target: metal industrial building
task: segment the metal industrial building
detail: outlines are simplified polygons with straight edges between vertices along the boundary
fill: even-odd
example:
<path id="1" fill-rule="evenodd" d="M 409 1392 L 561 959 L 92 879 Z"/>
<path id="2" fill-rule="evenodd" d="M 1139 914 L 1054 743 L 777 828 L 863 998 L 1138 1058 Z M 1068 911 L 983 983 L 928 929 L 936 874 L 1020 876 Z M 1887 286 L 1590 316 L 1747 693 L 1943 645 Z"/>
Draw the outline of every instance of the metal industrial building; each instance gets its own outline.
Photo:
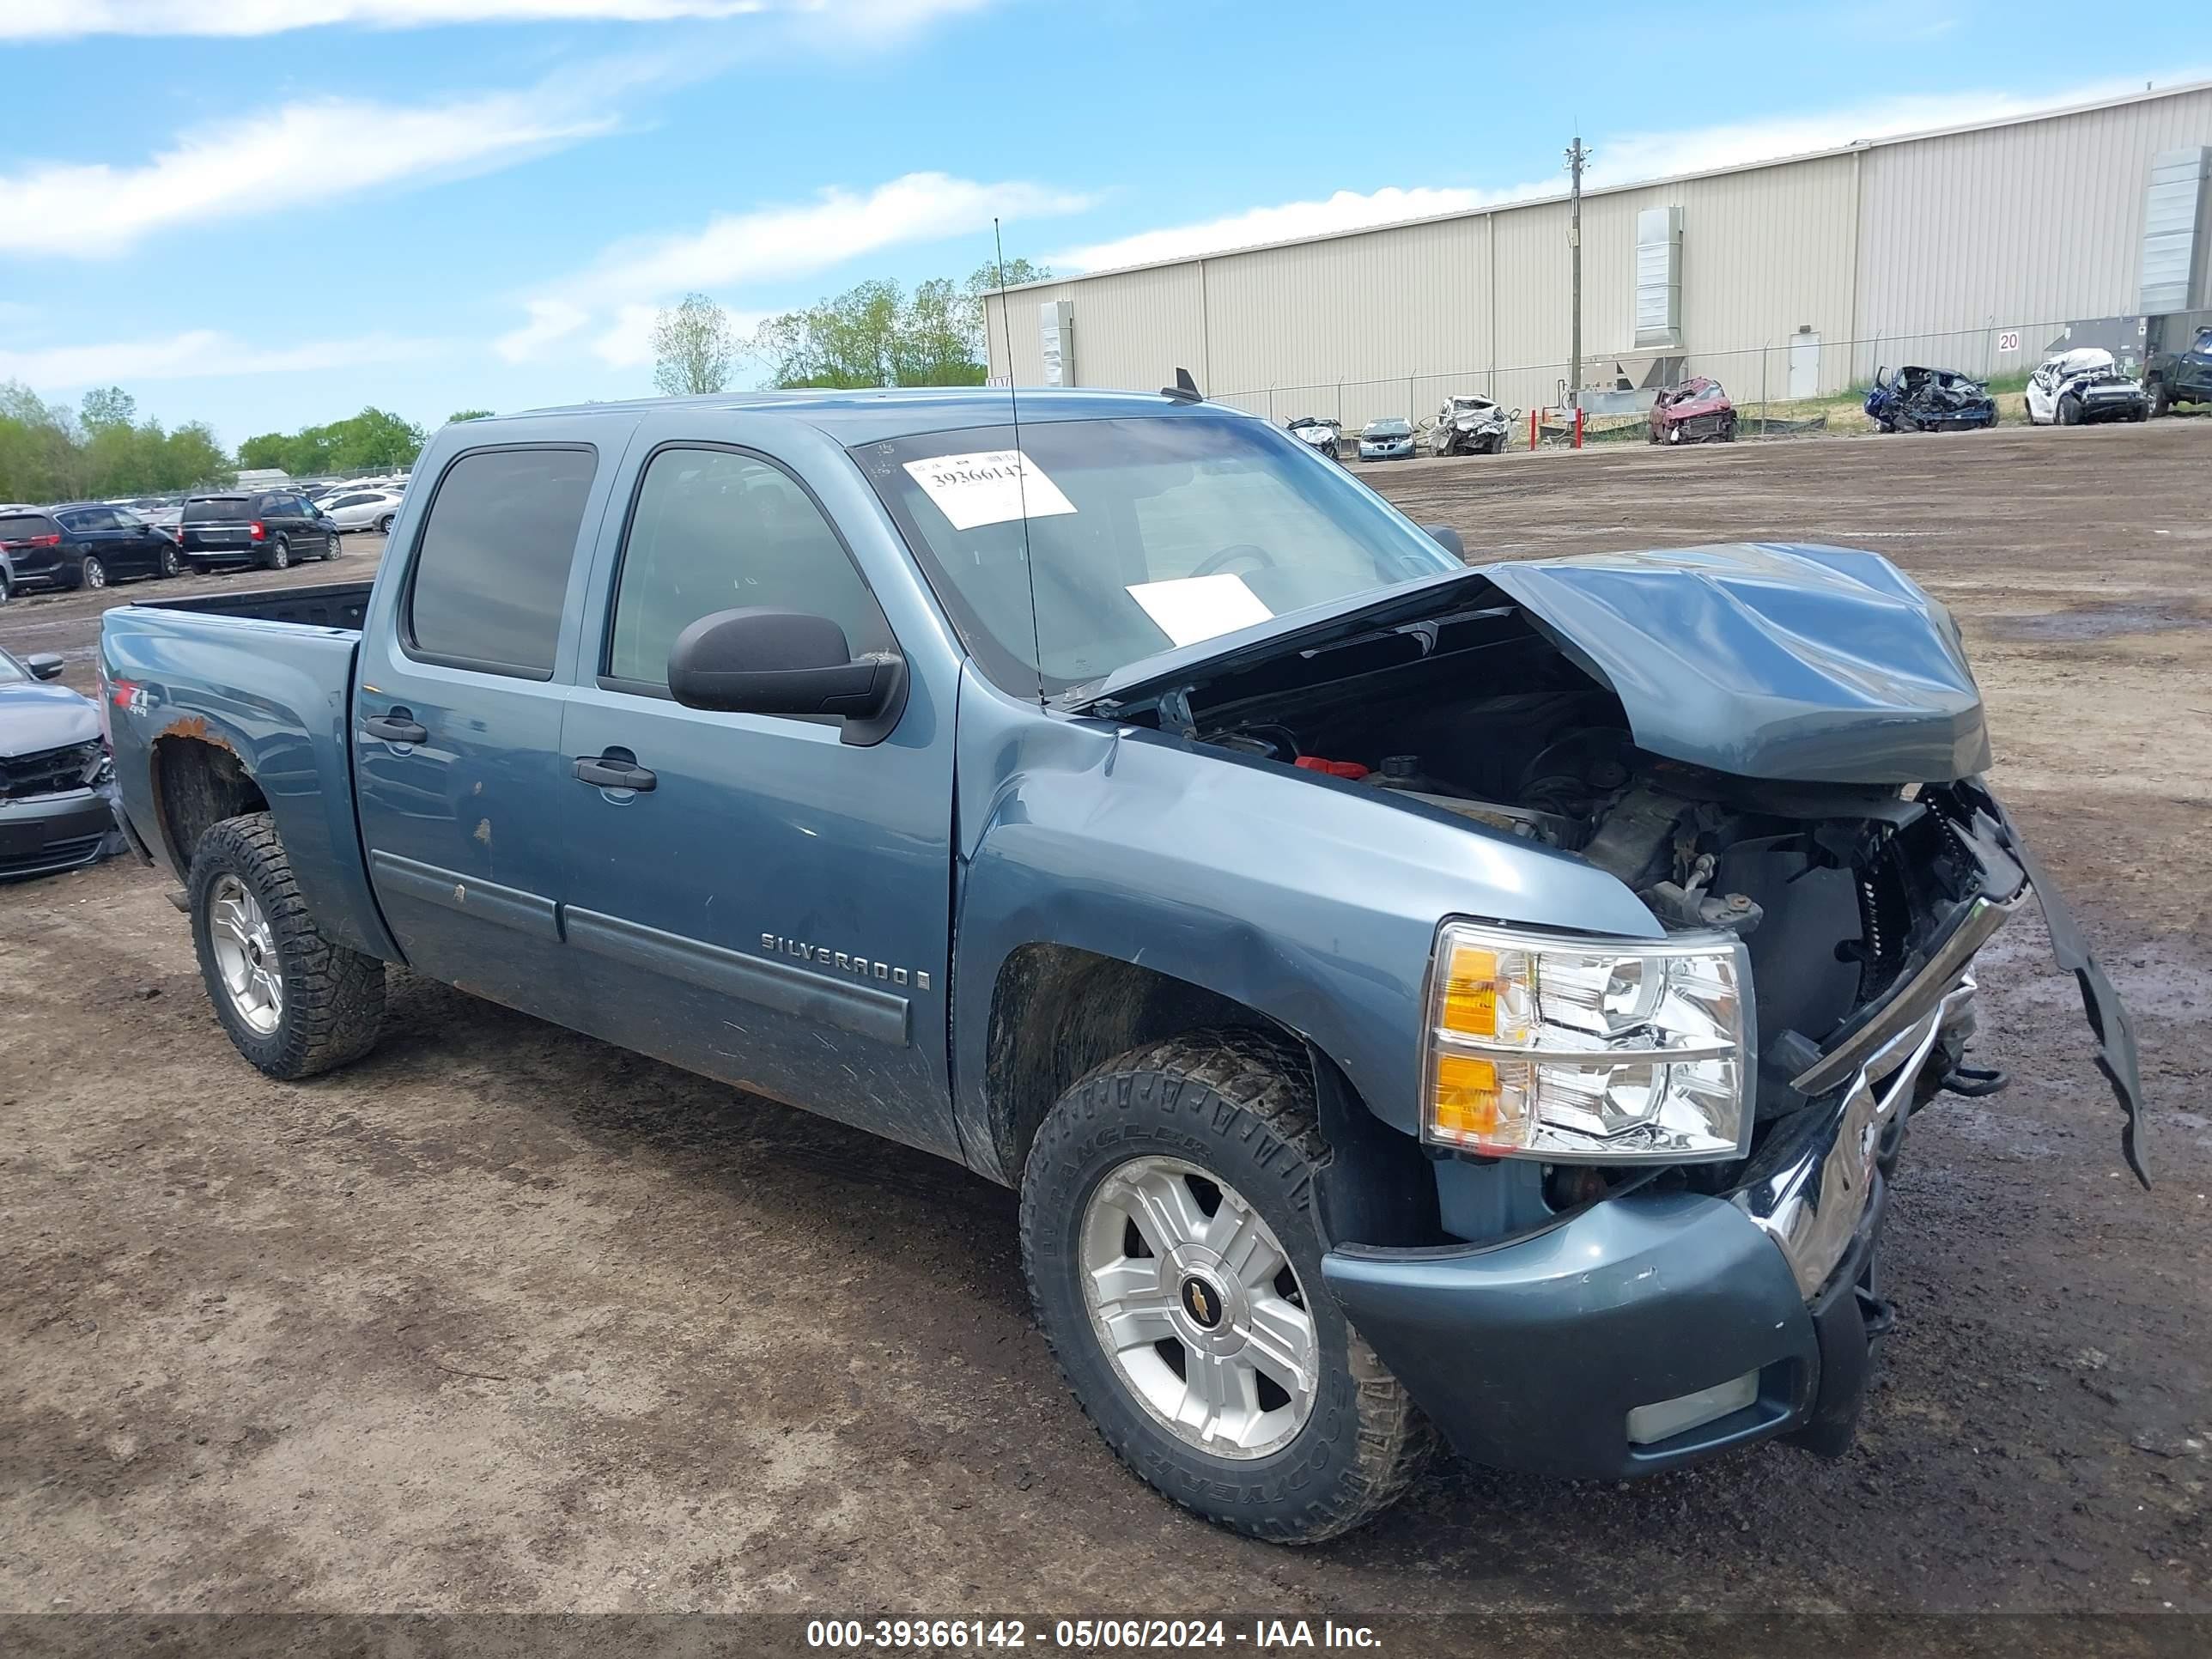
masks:
<path id="1" fill-rule="evenodd" d="M 1991 375 L 2027 368 L 2069 325 L 2102 319 L 2096 343 L 2143 331 L 2142 316 L 2212 306 L 2212 82 L 2197 82 L 2050 112 L 1651 182 L 1586 190 L 1582 202 L 1583 376 L 1587 403 L 1632 406 L 1635 392 L 1694 373 L 1719 377 L 1741 404 L 1826 395 L 1867 380 L 1879 363 L 1926 362 Z M 1209 395 L 1271 416 L 1429 415 L 1449 392 L 1480 392 L 1528 408 L 1565 404 L 1570 335 L 1569 205 L 1564 196 L 1030 284 L 986 301 L 992 374 L 1017 383 L 1155 388 L 1188 366 Z"/>

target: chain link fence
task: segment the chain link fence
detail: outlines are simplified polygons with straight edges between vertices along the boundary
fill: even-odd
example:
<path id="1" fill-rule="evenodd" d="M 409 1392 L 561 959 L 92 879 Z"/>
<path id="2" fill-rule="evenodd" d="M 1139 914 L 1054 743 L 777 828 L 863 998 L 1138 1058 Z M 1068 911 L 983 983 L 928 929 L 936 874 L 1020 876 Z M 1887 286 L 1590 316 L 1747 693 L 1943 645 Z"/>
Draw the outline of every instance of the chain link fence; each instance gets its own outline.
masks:
<path id="1" fill-rule="evenodd" d="M 2066 322 L 1993 321 L 1980 328 L 1939 332 L 1878 334 L 1861 339 L 1832 339 L 1805 332 L 1771 344 L 1716 351 L 1639 349 L 1627 354 L 1589 353 L 1583 360 L 1585 440 L 1592 442 L 1644 436 L 1655 391 L 1700 375 L 1720 382 L 1737 410 L 1739 438 L 1797 436 L 1868 428 L 1860 407 L 1877 371 L 1913 365 L 1953 370 L 1989 381 L 1999 397 L 2001 419 L 2019 420 L 2016 396 L 2028 374 L 2049 353 L 2068 346 Z M 1535 412 L 1540 444 L 1572 441 L 1568 364 L 1560 362 L 1450 371 L 1424 370 L 1384 379 L 1353 379 L 1208 393 L 1210 399 L 1244 409 L 1279 426 L 1304 416 L 1338 420 L 1349 437 L 1376 419 L 1404 418 L 1424 428 L 1452 396 L 1482 396 L 1516 411 L 1507 447 L 1525 449 L 1530 442 L 1530 411 Z M 2131 374 L 2140 369 L 2142 350 L 2102 340 Z"/>

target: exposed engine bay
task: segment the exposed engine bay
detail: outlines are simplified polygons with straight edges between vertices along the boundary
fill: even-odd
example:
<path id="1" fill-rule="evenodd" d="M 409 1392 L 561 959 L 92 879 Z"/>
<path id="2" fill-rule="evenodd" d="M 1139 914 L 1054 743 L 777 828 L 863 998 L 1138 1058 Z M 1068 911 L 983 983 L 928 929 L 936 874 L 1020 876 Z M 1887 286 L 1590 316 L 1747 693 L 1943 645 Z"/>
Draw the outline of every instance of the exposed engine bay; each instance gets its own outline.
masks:
<path id="1" fill-rule="evenodd" d="M 2008 898 L 2023 878 L 1994 837 L 1994 807 L 1971 781 L 1924 785 L 1795 783 L 1739 777 L 1646 752 L 1635 744 L 1620 703 L 1508 605 L 1437 619 L 1428 630 L 1393 630 L 1231 674 L 1188 696 L 1189 735 L 1197 742 L 1391 796 L 1412 810 L 1444 813 L 1588 860 L 1620 878 L 1669 930 L 1723 930 L 1742 938 L 1752 961 L 1759 1047 L 1759 1118 L 1764 1122 L 1806 1103 L 1791 1084 L 1838 1030 L 1923 960 L 1929 944 L 1958 909 L 1988 888 Z M 1954 1051 L 1932 1070 L 1938 1082 L 1960 1060 Z"/>

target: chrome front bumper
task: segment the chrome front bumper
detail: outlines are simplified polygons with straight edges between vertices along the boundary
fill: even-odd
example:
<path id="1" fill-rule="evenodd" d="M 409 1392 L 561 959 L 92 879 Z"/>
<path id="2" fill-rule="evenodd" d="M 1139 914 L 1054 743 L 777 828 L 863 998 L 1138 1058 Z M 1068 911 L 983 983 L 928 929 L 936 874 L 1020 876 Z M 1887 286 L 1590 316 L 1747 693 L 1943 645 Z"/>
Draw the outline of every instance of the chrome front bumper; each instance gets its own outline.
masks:
<path id="1" fill-rule="evenodd" d="M 1908 1112 L 1921 1069 L 1943 1036 L 1969 1021 L 1976 983 L 1962 968 L 1933 1006 L 1909 1024 L 1887 1032 L 1859 1066 L 1814 1132 L 1800 1137 L 1762 1176 L 1730 1195 L 1732 1202 L 1781 1249 L 1800 1291 L 1809 1299 L 1823 1290 L 1846 1255 L 1875 1188 L 1877 1162 L 1892 1127 Z"/>

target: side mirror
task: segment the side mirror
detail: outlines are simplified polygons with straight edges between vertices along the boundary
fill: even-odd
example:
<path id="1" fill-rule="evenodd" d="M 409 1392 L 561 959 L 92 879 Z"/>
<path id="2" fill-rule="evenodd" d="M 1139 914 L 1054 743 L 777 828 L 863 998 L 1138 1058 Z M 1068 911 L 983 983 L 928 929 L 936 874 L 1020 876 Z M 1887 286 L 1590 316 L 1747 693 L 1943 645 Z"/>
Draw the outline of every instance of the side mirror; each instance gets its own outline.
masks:
<path id="1" fill-rule="evenodd" d="M 825 617 L 763 607 L 722 611 L 698 618 L 682 630 L 670 653 L 667 672 L 670 690 L 678 702 L 697 708 L 768 714 L 836 717 L 845 721 L 842 738 L 848 744 L 872 744 L 889 734 L 903 707 L 908 680 L 903 659 L 894 655 L 854 659 L 842 628 Z"/>
<path id="2" fill-rule="evenodd" d="M 1462 539 L 1455 528 L 1446 524 L 1421 525 L 1422 531 L 1455 557 L 1464 562 L 1466 556 Z"/>
<path id="3" fill-rule="evenodd" d="M 23 665 L 37 680 L 52 680 L 58 678 L 64 672 L 65 665 L 63 657 L 57 653 L 46 653 L 29 655 L 22 659 Z"/>

